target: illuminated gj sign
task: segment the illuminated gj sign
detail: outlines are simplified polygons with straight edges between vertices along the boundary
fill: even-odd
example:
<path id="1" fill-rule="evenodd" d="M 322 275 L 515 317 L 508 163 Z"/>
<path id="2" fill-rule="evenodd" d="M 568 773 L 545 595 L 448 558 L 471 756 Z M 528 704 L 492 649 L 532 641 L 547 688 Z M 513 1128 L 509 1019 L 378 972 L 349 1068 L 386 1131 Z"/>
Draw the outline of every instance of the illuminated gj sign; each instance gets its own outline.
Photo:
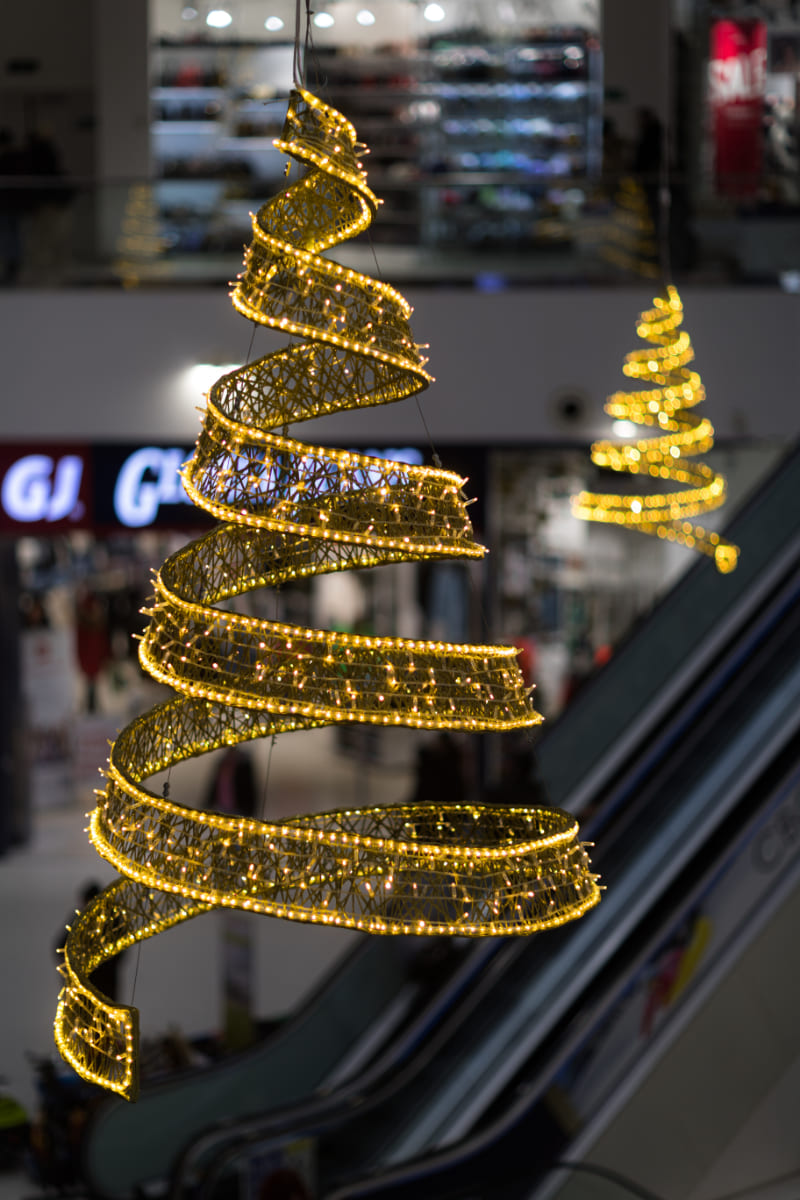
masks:
<path id="1" fill-rule="evenodd" d="M 132 446 L 125 444 L 40 446 L 6 444 L 0 447 L 0 530 L 19 533 L 46 534 L 78 528 L 112 529 L 116 526 L 139 529 L 155 525 L 165 527 L 202 526 L 205 517 L 190 506 L 178 471 L 192 451 L 187 447 Z"/>
<path id="2" fill-rule="evenodd" d="M 717 189 L 720 194 L 743 197 L 755 194 L 760 181 L 762 165 L 762 116 L 766 77 L 767 35 L 765 22 L 755 19 L 722 19 L 712 22 L 709 67 L 709 96 L 712 112 L 714 168 Z"/>
<path id="3" fill-rule="evenodd" d="M 75 523 L 82 518 L 85 510 L 80 498 L 84 464 L 81 456 L 74 454 L 57 457 L 41 453 L 23 455 L 12 463 L 5 472 L 0 489 L 0 502 L 5 513 L 14 521 L 27 524 L 43 522 L 52 523 L 71 518 Z"/>
<path id="4" fill-rule="evenodd" d="M 6 444 L 0 448 L 0 530 L 19 533 L 46 534 L 78 528 L 111 530 L 120 526 L 131 529 L 202 527 L 211 519 L 190 503 L 180 476 L 180 467 L 192 455 L 189 447 L 105 443 L 93 445 L 31 446 Z M 389 450 L 370 449 L 366 453 L 374 457 L 389 457 L 399 461 L 418 462 L 422 456 L 417 449 L 409 447 Z M 370 485 L 369 470 L 364 472 L 363 486 Z"/>
<path id="5" fill-rule="evenodd" d="M 187 456 L 183 449 L 148 446 L 134 451 L 123 463 L 117 476 L 113 496 L 114 513 L 119 522 L 127 527 L 141 528 L 153 524 L 158 516 L 160 506 L 184 503 L 190 503 L 179 474 L 180 468 Z"/>

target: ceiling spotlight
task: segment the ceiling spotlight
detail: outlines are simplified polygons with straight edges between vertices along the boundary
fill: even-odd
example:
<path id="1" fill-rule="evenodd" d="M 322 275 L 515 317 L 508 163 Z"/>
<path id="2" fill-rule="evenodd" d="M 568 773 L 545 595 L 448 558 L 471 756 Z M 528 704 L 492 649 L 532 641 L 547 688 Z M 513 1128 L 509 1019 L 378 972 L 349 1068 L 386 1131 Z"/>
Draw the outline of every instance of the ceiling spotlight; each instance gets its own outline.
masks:
<path id="1" fill-rule="evenodd" d="M 370 26 L 374 24 L 376 19 L 374 14 L 369 9 L 361 9 L 356 16 L 356 21 L 363 26 Z"/>
<path id="2" fill-rule="evenodd" d="M 323 11 L 314 15 L 313 20 L 314 25 L 320 28 L 331 28 L 334 24 L 334 17 L 328 12 Z"/>
<path id="3" fill-rule="evenodd" d="M 445 19 L 445 10 L 437 3 L 428 3 L 422 13 L 425 19 L 432 22 L 439 22 Z"/>
<path id="4" fill-rule="evenodd" d="M 271 32 L 277 32 L 284 28 L 284 22 L 279 16 L 269 16 L 264 23 L 267 30 Z"/>
<path id="5" fill-rule="evenodd" d="M 214 28 L 224 28 L 228 26 L 232 23 L 232 16 L 227 10 L 221 9 L 214 9 L 208 12 L 206 19 L 207 25 Z"/>
<path id="6" fill-rule="evenodd" d="M 181 12 L 181 18 L 187 21 L 195 19 L 198 15 L 198 11 L 194 6 L 186 5 Z"/>

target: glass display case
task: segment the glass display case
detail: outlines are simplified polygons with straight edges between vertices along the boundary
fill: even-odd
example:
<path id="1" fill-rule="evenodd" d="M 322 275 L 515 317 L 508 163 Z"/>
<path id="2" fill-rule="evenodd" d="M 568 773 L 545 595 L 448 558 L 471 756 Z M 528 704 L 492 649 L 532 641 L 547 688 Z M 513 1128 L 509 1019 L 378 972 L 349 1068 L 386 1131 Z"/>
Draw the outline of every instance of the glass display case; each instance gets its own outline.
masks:
<path id="1" fill-rule="evenodd" d="M 385 203 L 371 233 L 373 240 L 409 246 L 503 248 L 568 242 L 591 180 L 599 173 L 601 153 L 601 56 L 596 35 L 577 29 L 532 30 L 507 41 L 489 41 L 467 34 L 384 48 L 336 47 L 316 50 L 308 72 L 325 81 L 319 95 L 346 114 L 370 149 L 370 184 Z M 159 42 L 152 53 L 152 149 L 158 182 L 155 194 L 169 247 L 179 251 L 237 250 L 248 231 L 250 210 L 282 176 L 284 161 L 271 144 L 282 124 L 286 95 L 291 85 L 292 48 L 289 44 Z"/>

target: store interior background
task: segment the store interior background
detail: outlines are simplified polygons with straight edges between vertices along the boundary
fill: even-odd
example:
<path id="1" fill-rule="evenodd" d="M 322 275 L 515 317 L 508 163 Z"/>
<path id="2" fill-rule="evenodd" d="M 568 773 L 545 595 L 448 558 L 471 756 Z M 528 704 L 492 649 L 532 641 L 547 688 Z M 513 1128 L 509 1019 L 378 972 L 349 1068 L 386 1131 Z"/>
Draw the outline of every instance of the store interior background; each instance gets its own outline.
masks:
<path id="1" fill-rule="evenodd" d="M 414 307 L 414 334 L 429 345 L 435 384 L 422 399 L 425 425 L 414 403 L 321 419 L 311 436 L 322 443 L 429 456 L 428 435 L 448 465 L 469 475 L 476 525 L 491 554 L 480 568 L 424 580 L 415 566 L 383 572 L 380 582 L 329 579 L 281 600 L 288 619 L 421 636 L 516 640 L 525 648 L 545 716 L 553 720 L 582 681 L 692 564 L 689 551 L 632 534 L 578 523 L 569 514 L 569 496 L 592 479 L 588 443 L 611 432 L 602 402 L 623 383 L 622 361 L 636 344 L 635 321 L 653 298 L 652 281 L 609 266 L 600 252 L 617 179 L 603 157 L 603 121 L 611 119 L 629 150 L 637 137 L 637 111 L 651 109 L 670 131 L 675 186 L 691 196 L 691 254 L 677 255 L 674 270 L 718 442 L 708 460 L 728 477 L 729 505 L 705 523 L 720 529 L 796 440 L 800 269 L 800 168 L 796 159 L 745 202 L 715 195 L 709 180 L 704 37 L 710 12 L 738 14 L 743 8 L 681 0 L 536 0 L 498 4 L 451 0 L 440 33 L 456 42 L 464 27 L 480 30 L 487 46 L 528 31 L 572 27 L 592 64 L 571 116 L 564 178 L 532 188 L 498 158 L 441 165 L 441 146 L 430 141 L 447 112 L 423 110 L 402 154 L 368 162 L 387 186 L 386 227 L 377 217 L 374 247 L 383 277 L 403 290 Z M 46 184 L 63 193 L 23 230 L 23 260 L 0 294 L 4 396 L 0 409 L 3 470 L 23 455 L 90 455 L 92 447 L 192 447 L 203 393 L 222 368 L 281 345 L 268 331 L 251 332 L 227 303 L 226 284 L 238 271 L 248 212 L 282 176 L 283 160 L 271 149 L 289 81 L 293 8 L 286 0 L 230 0 L 237 33 L 209 30 L 188 50 L 174 44 L 197 35 L 173 0 L 28 1 L 7 14 L 0 60 L 0 121 L 16 139 L 39 127 L 57 146 L 64 174 Z M 161 694 L 138 672 L 130 640 L 151 568 L 187 539 L 192 522 L 177 507 L 140 532 L 66 516 L 22 524 L 2 515 L 3 787 L 0 841 L 3 985 L 0 1074 L 28 1108 L 37 1103 L 28 1053 L 49 1055 L 56 992 L 53 945 L 83 882 L 113 875 L 89 848 L 83 828 L 108 737 Z M 346 744 L 328 730 L 251 752 L 259 795 L 269 767 L 268 814 L 276 816 L 358 802 L 402 800 L 413 794 L 419 736 Z M 221 1027 L 221 925 L 213 914 L 155 940 L 122 968 L 126 987 L 135 987 L 144 1036 L 156 1038 L 177 1024 L 187 1036 Z M 350 90 L 363 140 L 380 142 L 393 118 L 369 102 L 386 84 L 414 91 L 411 61 L 432 32 L 415 3 L 374 0 L 375 25 L 359 25 L 352 0 L 329 0 L 335 24 L 313 34 L 325 72 L 385 62 Z M 348 933 L 256 919 L 254 1015 L 280 1021 L 301 1002 L 352 943 Z M 218 761 L 188 764 L 174 793 L 189 804 L 206 802 Z M 800 12 L 778 1 L 747 8 L 800 45 Z M 176 117 L 170 79 L 188 63 L 207 80 Z M 374 249 L 366 243 L 336 251 L 341 261 L 370 271 Z M 504 750 L 493 742 L 480 765 L 486 787 L 498 781 Z M 133 219 L 143 242 L 131 254 L 123 236 Z M 472 785 L 478 787 L 475 754 L 464 748 Z M 268 14 L 284 21 L 284 30 L 264 31 Z"/>

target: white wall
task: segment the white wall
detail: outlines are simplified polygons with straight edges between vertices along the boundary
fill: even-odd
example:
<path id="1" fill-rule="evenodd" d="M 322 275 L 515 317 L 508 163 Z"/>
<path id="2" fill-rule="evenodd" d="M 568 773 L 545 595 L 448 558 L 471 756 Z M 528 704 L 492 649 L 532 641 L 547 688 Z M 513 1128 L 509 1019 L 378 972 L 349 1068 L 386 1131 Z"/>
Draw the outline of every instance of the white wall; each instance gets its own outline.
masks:
<path id="1" fill-rule="evenodd" d="M 672 1041 L 663 1043 L 663 1051 L 647 1075 L 639 1081 L 634 1072 L 627 1105 L 614 1114 L 596 1139 L 584 1136 L 575 1157 L 616 1170 L 667 1200 L 705 1200 L 722 1196 L 765 1200 L 774 1194 L 757 1184 L 800 1169 L 795 1107 L 783 1113 L 783 1121 L 769 1130 L 768 1141 L 756 1142 L 755 1133 L 765 1133 L 764 1119 L 779 1099 L 796 1103 L 795 1076 L 786 1072 L 799 1055 L 800 1035 L 797 1019 L 798 977 L 792 950 L 800 907 L 800 891 L 795 887 Z M 600 1192 L 588 1191 L 584 1177 L 576 1173 L 561 1187 L 546 1192 L 554 1200 L 581 1200 Z M 791 1195 L 798 1195 L 796 1180 Z"/>
<path id="2" fill-rule="evenodd" d="M 0 403 L 0 437 L 15 440 L 87 440 L 195 439 L 201 393 L 187 382 L 187 369 L 199 362 L 234 363 L 246 358 L 252 328 L 232 310 L 224 289 L 196 290 L 13 292 L 0 293 L 0 323 L 4 346 L 3 397 Z M 431 344 L 430 367 L 438 380 L 421 401 L 435 442 L 586 441 L 609 426 L 601 408 L 606 394 L 627 384 L 621 370 L 624 354 L 636 347 L 635 318 L 651 299 L 649 290 L 521 289 L 487 296 L 464 290 L 431 290 L 408 294 L 415 307 L 414 336 Z M 745 435 L 792 439 L 798 434 L 796 348 L 800 339 L 800 309 L 797 298 L 769 289 L 696 289 L 684 292 L 685 319 L 708 396 L 704 409 L 721 437 Z M 312 440 L 397 442 L 426 440 L 415 402 L 327 418 L 313 425 Z M 572 389 L 586 395 L 586 420 L 569 424 L 560 419 L 556 396 Z M 253 346 L 254 357 L 282 344 L 274 334 L 258 329 Z"/>

